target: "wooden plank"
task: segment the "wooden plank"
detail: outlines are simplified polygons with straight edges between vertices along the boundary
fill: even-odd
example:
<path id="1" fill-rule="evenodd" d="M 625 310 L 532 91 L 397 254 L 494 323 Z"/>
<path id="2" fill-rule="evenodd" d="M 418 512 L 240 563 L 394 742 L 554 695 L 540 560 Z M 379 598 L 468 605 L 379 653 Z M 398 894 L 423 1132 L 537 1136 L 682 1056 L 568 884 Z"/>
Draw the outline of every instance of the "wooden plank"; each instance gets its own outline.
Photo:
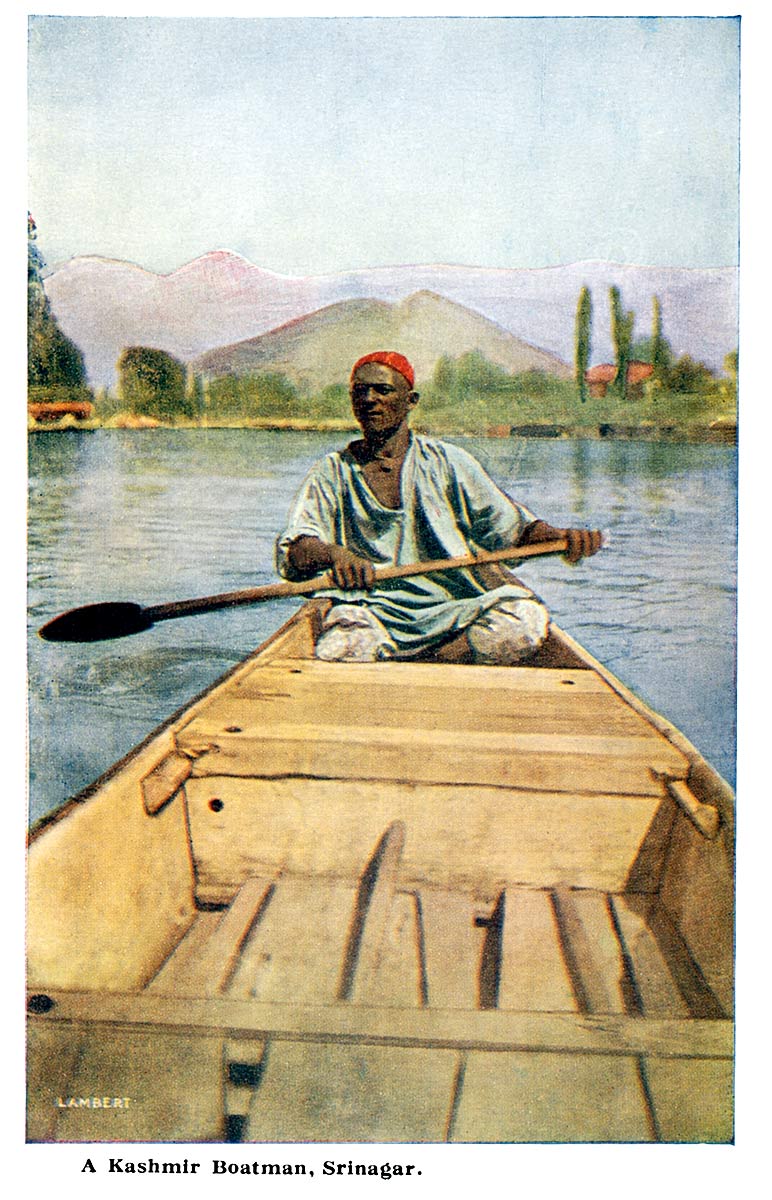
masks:
<path id="1" fill-rule="evenodd" d="M 190 780 L 186 785 L 191 835 L 196 857 L 200 898 L 227 898 L 245 875 L 280 872 L 355 880 L 382 830 L 393 820 L 403 821 L 408 829 L 401 870 L 402 885 L 493 894 L 508 882 L 546 888 L 561 881 L 573 886 L 621 892 L 663 802 L 659 796 L 588 795 L 479 787 L 350 781 L 291 779 L 261 780 L 214 777 Z M 213 797 L 221 802 L 216 813 L 209 807 Z"/>
<path id="2" fill-rule="evenodd" d="M 396 893 L 391 902 L 379 956 L 370 976 L 355 987 L 354 1000 L 359 1003 L 411 1009 L 425 1004 L 425 986 L 416 898 L 414 894 Z"/>
<path id="3" fill-rule="evenodd" d="M 635 1058 L 534 1053 L 493 1054 L 476 1053 L 469 1055 L 451 1138 L 455 1142 L 648 1142 L 654 1139 Z"/>
<path id="4" fill-rule="evenodd" d="M 270 1044 L 264 1078 L 253 1100 L 244 1141 L 256 1142 L 438 1142 L 444 1139 L 450 1112 L 458 1056 L 453 1051 L 288 1043 Z"/>
<path id="5" fill-rule="evenodd" d="M 499 690 L 532 692 L 538 689 L 561 692 L 567 680 L 570 687 L 591 694 L 601 694 L 612 691 L 594 671 L 582 669 L 537 669 L 530 667 L 508 667 L 389 661 L 378 663 L 330 663 L 315 659 L 303 661 L 275 659 L 248 681 L 245 677 L 240 684 L 248 695 L 253 686 L 259 689 L 271 680 L 282 681 L 290 671 L 297 679 L 314 680 L 317 687 L 332 686 L 342 682 L 361 695 L 361 688 L 395 688 L 401 691 L 422 688 L 435 689 L 445 693 L 455 688 L 468 695 L 470 690 L 478 690 L 486 694 Z"/>
<path id="6" fill-rule="evenodd" d="M 349 686 L 331 688 L 320 695 L 318 688 L 293 688 L 293 693 L 267 692 L 253 698 L 224 697 L 206 711 L 206 723 L 222 730 L 235 723 L 247 729 L 252 724 L 301 726 L 307 723 L 311 713 L 315 725 L 357 727 L 368 727 L 372 720 L 372 707 L 378 710 L 378 727 L 406 727 L 460 732 L 535 733 L 593 736 L 601 728 L 606 735 L 654 738 L 651 729 L 612 694 L 595 695 L 579 694 L 554 695 L 541 691 L 511 695 L 501 691 L 490 696 L 469 691 L 445 694 L 436 690 L 400 695 L 396 689 L 375 689 L 365 707 Z"/>
<path id="7" fill-rule="evenodd" d="M 140 785 L 144 806 L 148 815 L 155 815 L 174 797 L 191 773 L 191 759 L 172 750 L 166 757 L 141 779 Z"/>
<path id="8" fill-rule="evenodd" d="M 345 954 L 338 995 L 340 999 L 352 999 L 362 1003 L 369 994 L 380 965 L 395 892 L 406 832 L 404 823 L 397 821 L 390 824 L 383 835 L 359 883 L 356 906 Z"/>
<path id="9" fill-rule="evenodd" d="M 475 918 L 482 906 L 469 894 L 422 888 L 419 893 L 419 899 L 423 937 L 427 998 L 430 1007 L 445 1009 L 475 1009 L 479 1006 L 480 966 L 485 929 L 475 925 Z"/>
<path id="10" fill-rule="evenodd" d="M 506 890 L 502 931 L 502 946 L 498 1004 L 500 1008 L 527 1011 L 576 1011 L 576 1003 L 570 979 L 560 947 L 559 935 L 550 894 L 543 891 L 511 888 Z"/>
<path id="11" fill-rule="evenodd" d="M 263 916 L 248 938 L 228 988 L 229 995 L 244 997 L 252 996 L 264 1001 L 309 1002 L 329 1003 L 336 999 L 347 938 L 353 915 L 356 890 L 353 885 L 329 880 L 283 878 L 278 880 Z"/>
<path id="12" fill-rule="evenodd" d="M 151 991 L 169 990 L 170 983 L 177 995 L 200 996 L 215 995 L 226 987 L 236 966 L 243 945 L 251 929 L 270 886 L 270 879 L 250 877 L 245 882 L 228 909 L 213 922 L 207 921 L 201 922 L 187 951 L 180 945 L 180 960 L 176 965 L 169 961 L 169 975 L 161 974 L 151 985 Z"/>
<path id="13" fill-rule="evenodd" d="M 609 910 L 607 896 L 595 891 L 556 889 L 555 897 L 563 936 L 565 957 L 578 973 L 580 986 L 575 990 L 587 1000 L 585 1011 L 596 1013 L 628 1011 L 630 991 L 623 954 Z"/>
<path id="14" fill-rule="evenodd" d="M 347 667 L 329 677 L 329 671 L 315 672 L 315 663 L 278 672 L 270 669 L 252 672 L 229 692 L 218 697 L 206 710 L 207 729 L 237 724 L 246 727 L 257 718 L 261 723 L 304 724 L 311 712 L 315 724 L 368 725 L 371 707 L 377 708 L 380 726 L 417 725 L 425 729 L 508 731 L 591 734 L 602 728 L 606 733 L 648 737 L 654 736 L 653 729 L 612 691 L 588 672 L 559 672 L 512 668 L 498 687 L 474 686 L 469 680 L 455 676 L 444 685 L 411 683 L 402 672 L 370 674 L 367 680 L 368 705 L 361 704 L 362 688 L 353 686 Z M 509 677 L 510 687 L 502 686 Z"/>
<path id="15" fill-rule="evenodd" d="M 130 1103 L 108 1107 L 63 1107 L 59 1112 L 55 1137 L 60 1142 L 112 1142 L 217 1141 L 223 1137 L 222 1078 L 222 1037 L 218 1035 L 201 1038 L 163 1030 L 120 1029 L 104 1024 L 87 1031 L 81 1055 L 70 1081 L 71 1097 L 119 1099 Z"/>
<path id="16" fill-rule="evenodd" d="M 659 1057 L 732 1058 L 732 1023 L 727 1020 L 642 1019 L 618 1014 L 589 1015 L 580 1013 L 521 1013 L 491 1009 L 478 1012 L 421 1008 L 408 1011 L 343 1003 L 331 1005 L 280 1005 L 226 997 L 176 997 L 139 993 L 50 992 L 53 1006 L 49 1012 L 29 1019 L 45 1023 L 74 1022 L 148 1027 L 208 1035 L 225 1031 L 229 1037 L 267 1037 L 284 1040 L 305 1040 L 460 1049 L 537 1050 L 611 1054 L 650 1054 Z"/>
<path id="17" fill-rule="evenodd" d="M 671 1060 L 647 1059 L 645 1063 L 646 1078 L 655 1116 L 661 1139 L 666 1142 L 691 1143 L 730 1143 L 733 1137 L 733 1071 L 731 1062 L 703 1060 Z"/>
<path id="18" fill-rule="evenodd" d="M 244 883 L 234 899 L 229 909 L 225 912 L 196 965 L 196 977 L 204 983 L 204 994 L 214 995 L 226 988 L 239 957 L 244 942 L 249 934 L 272 883 L 268 878 L 250 877 Z"/>
<path id="19" fill-rule="evenodd" d="M 646 914 L 651 899 L 646 897 L 637 900 L 631 897 L 618 896 L 611 899 L 622 938 L 627 958 L 632 967 L 633 984 L 644 1016 L 663 1016 L 689 1017 L 689 1009 L 669 969 L 660 948 L 647 923 Z"/>
<path id="20" fill-rule="evenodd" d="M 688 761 L 660 737 L 573 736 L 530 733 L 499 734 L 467 731 L 461 739 L 455 731 L 399 728 L 261 724 L 252 717 L 251 722 L 223 727 L 221 722 L 207 723 L 205 717 L 180 735 L 181 750 L 186 748 L 189 736 L 198 751 L 202 739 L 212 746 L 211 752 L 202 754 L 194 764 L 193 776 L 238 775 L 246 777 L 297 776 L 348 779 L 361 778 L 496 785 L 562 791 L 590 791 L 643 795 L 662 795 L 662 784 L 657 776 L 677 777 L 688 772 Z"/>
<path id="21" fill-rule="evenodd" d="M 199 912 L 189 929 L 176 948 L 147 986 L 149 992 L 167 994 L 185 994 L 191 992 L 196 995 L 198 991 L 194 985 L 198 962 L 206 944 L 213 935 L 222 918 L 222 912 Z"/>

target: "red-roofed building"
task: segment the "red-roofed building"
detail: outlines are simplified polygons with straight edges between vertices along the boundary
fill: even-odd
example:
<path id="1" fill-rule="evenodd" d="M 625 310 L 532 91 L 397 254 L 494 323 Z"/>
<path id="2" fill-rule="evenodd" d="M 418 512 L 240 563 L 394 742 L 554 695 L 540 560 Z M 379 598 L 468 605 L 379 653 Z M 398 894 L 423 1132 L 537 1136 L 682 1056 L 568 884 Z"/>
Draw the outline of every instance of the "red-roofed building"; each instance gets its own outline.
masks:
<path id="1" fill-rule="evenodd" d="M 616 365 L 604 363 L 595 366 L 585 371 L 585 380 L 589 388 L 589 394 L 591 398 L 603 398 L 606 394 L 608 386 L 616 377 Z"/>
<path id="2" fill-rule="evenodd" d="M 609 385 L 614 382 L 617 372 L 615 364 L 603 363 L 588 369 L 585 374 L 585 381 L 588 383 L 590 398 L 601 398 L 605 397 Z M 653 365 L 638 361 L 631 361 L 627 368 L 627 378 L 628 396 L 632 398 L 641 398 L 643 387 L 643 382 L 653 375 Z"/>

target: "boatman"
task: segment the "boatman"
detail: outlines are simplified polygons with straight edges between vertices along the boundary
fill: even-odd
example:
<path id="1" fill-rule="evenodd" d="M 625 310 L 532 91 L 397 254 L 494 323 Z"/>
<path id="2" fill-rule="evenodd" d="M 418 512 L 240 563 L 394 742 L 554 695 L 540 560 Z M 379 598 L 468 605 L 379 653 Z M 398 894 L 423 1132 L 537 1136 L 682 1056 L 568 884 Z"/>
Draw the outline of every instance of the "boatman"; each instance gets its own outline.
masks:
<path id="1" fill-rule="evenodd" d="M 316 647 L 316 657 L 330 661 L 365 661 L 414 657 L 429 651 L 443 660 L 508 665 L 524 661 L 538 649 L 548 634 L 549 614 L 543 603 L 526 587 L 509 581 L 487 588 L 470 569 L 375 582 L 374 566 L 442 559 L 566 538 L 570 563 L 595 553 L 601 546 L 600 531 L 554 528 L 505 495 L 470 454 L 458 446 L 412 433 L 407 420 L 418 400 L 412 365 L 396 351 L 377 351 L 361 357 L 352 368 L 350 390 L 353 411 L 364 438 L 328 455 L 312 468 L 293 503 L 286 530 L 277 542 L 277 568 L 289 580 L 305 580 L 329 569 L 337 586 L 323 594 L 333 600 Z"/>

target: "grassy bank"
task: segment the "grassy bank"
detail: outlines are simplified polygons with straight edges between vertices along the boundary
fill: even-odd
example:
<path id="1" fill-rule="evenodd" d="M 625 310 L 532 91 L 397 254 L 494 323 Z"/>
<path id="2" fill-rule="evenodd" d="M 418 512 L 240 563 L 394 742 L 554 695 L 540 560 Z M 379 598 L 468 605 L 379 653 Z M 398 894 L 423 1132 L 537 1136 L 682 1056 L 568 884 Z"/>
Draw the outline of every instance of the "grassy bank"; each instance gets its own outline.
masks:
<path id="1" fill-rule="evenodd" d="M 591 398 L 581 404 L 572 385 L 556 383 L 539 395 L 475 394 L 454 402 L 427 389 L 422 395 L 411 422 L 416 431 L 437 435 L 490 436 L 543 436 L 585 438 L 634 438 L 650 440 L 731 440 L 736 426 L 736 408 L 733 397 L 682 393 L 659 394 L 623 402 L 616 397 Z M 112 428 L 141 430 L 161 427 L 187 429 L 245 428 L 349 433 L 357 429 L 345 395 L 341 395 L 332 412 L 329 395 L 319 407 L 312 397 L 299 397 L 292 414 L 273 412 L 220 413 L 206 409 L 199 417 L 164 421 L 119 410 L 101 414 L 98 408 L 89 420 L 79 420 L 69 415 L 57 421 L 29 421 L 29 431 Z"/>

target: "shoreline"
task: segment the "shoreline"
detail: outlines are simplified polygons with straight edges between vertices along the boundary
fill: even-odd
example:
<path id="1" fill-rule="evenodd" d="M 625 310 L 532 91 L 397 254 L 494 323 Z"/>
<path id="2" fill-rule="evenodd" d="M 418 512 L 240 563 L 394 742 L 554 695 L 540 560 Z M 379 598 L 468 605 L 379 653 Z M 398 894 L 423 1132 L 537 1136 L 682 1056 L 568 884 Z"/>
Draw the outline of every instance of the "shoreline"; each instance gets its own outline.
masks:
<path id="1" fill-rule="evenodd" d="M 552 423 L 490 427 L 484 430 L 427 428 L 416 422 L 415 431 L 426 436 L 501 439 L 573 440 L 671 442 L 737 445 L 737 423 L 727 421 L 704 425 L 615 425 L 611 423 L 570 427 Z M 93 432 L 100 430 L 139 433 L 151 433 L 157 430 L 170 430 L 195 432 L 216 430 L 249 429 L 264 432 L 356 433 L 359 427 L 352 421 L 315 421 L 278 418 L 254 419 L 248 422 L 171 423 L 149 420 L 118 424 L 66 418 L 53 422 L 29 422 L 28 434 L 59 432 Z"/>

